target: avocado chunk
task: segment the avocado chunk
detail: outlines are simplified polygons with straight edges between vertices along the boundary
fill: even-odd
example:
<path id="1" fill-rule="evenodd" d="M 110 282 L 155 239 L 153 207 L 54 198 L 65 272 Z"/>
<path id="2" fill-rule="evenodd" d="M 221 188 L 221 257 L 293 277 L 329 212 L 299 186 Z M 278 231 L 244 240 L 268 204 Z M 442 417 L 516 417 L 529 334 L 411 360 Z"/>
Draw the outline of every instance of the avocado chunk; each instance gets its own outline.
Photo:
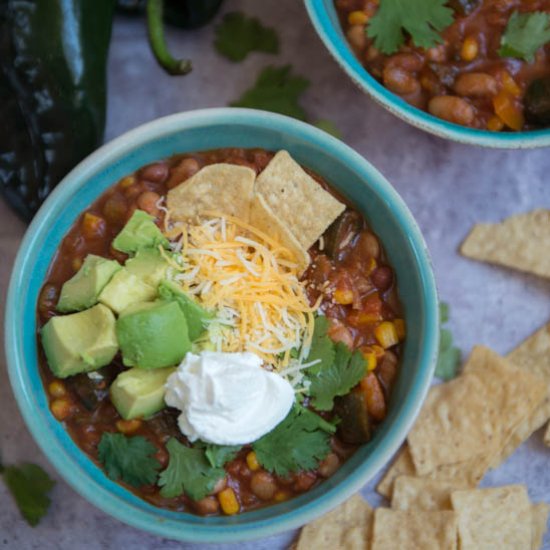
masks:
<path id="1" fill-rule="evenodd" d="M 151 370 L 146 370 L 138 368 L 132 368 L 119 374 L 111 386 L 110 391 L 111 400 L 119 413 L 124 419 L 129 420 L 134 418 L 151 416 L 165 407 L 164 397 L 165 393 L 165 384 L 168 377 L 177 369 L 173 367 Z"/>
<path id="2" fill-rule="evenodd" d="M 207 325 L 207 321 L 211 319 L 213 315 L 200 306 L 175 283 L 171 281 L 165 280 L 160 283 L 158 290 L 159 296 L 164 300 L 177 302 L 186 318 L 188 329 L 189 337 L 191 341 L 196 340 L 205 330 Z"/>
<path id="3" fill-rule="evenodd" d="M 80 269 L 72 278 L 65 282 L 61 290 L 60 297 L 56 309 L 60 312 L 80 311 L 89 308 L 97 303 L 99 294 L 111 279 L 115 273 L 122 268 L 118 262 L 90 254 L 85 259 Z"/>
<path id="4" fill-rule="evenodd" d="M 158 286 L 165 277 L 168 266 L 167 262 L 157 248 L 143 248 L 138 250 L 135 257 L 126 261 L 125 266 L 126 269 L 147 284 L 155 288 Z"/>
<path id="5" fill-rule="evenodd" d="M 124 365 L 150 369 L 172 366 L 178 364 L 192 347 L 188 334 L 186 318 L 176 302 L 155 302 L 149 303 L 135 304 L 124 311 L 116 322 L 116 331 L 122 353 Z"/>
<path id="6" fill-rule="evenodd" d="M 54 375 L 60 378 L 65 378 L 72 375 L 97 369 L 110 363 L 117 352 L 118 346 L 115 329 L 115 318 L 110 309 L 100 303 L 92 308 L 76 313 L 51 318 L 41 329 L 41 337 L 48 364 Z"/>
<path id="7" fill-rule="evenodd" d="M 155 248 L 160 245 L 165 248 L 169 248 L 169 242 L 154 222 L 154 217 L 141 210 L 136 210 L 131 217 L 122 230 L 113 241 L 112 245 L 115 249 L 128 254 L 133 254 L 141 248 Z"/>
<path id="8" fill-rule="evenodd" d="M 121 270 L 117 272 L 99 295 L 99 301 L 112 309 L 115 313 L 119 314 L 132 304 L 151 301 L 156 298 L 157 292 L 155 288 L 149 285 L 123 267 Z"/>

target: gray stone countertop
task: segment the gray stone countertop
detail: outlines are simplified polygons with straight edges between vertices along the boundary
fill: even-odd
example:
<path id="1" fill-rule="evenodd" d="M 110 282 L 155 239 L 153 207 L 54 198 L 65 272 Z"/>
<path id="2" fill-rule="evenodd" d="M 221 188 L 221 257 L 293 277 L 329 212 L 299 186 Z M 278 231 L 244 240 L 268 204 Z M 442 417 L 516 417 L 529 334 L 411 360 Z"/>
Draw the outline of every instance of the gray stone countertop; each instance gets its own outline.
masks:
<path id="1" fill-rule="evenodd" d="M 456 250 L 474 222 L 491 221 L 539 207 L 550 208 L 550 155 L 548 149 L 528 151 L 487 150 L 441 140 L 407 125 L 380 108 L 354 86 L 328 54 L 310 24 L 302 3 L 295 0 L 226 0 L 224 10 L 242 10 L 277 28 L 282 50 L 277 57 L 256 53 L 237 65 L 219 57 L 213 49 L 213 26 L 187 33 L 168 32 L 173 51 L 192 58 L 195 70 L 185 78 L 170 78 L 157 67 L 148 50 L 143 19 L 116 18 L 109 64 L 109 107 L 106 140 L 113 139 L 128 130 L 163 115 L 200 108 L 224 106 L 252 85 L 262 66 L 291 63 L 297 73 L 307 77 L 312 83 L 303 100 L 311 119 L 331 119 L 342 132 L 343 140 L 373 163 L 397 189 L 417 219 L 432 253 L 441 299 L 451 304 L 451 329 L 465 356 L 474 344 L 482 343 L 504 354 L 550 319 L 550 281 L 463 259 Z M 140 548 L 147 549 L 284 549 L 293 538 L 293 532 L 246 544 L 224 545 L 193 545 L 162 539 L 127 526 L 101 512 L 73 491 L 52 468 L 32 439 L 20 415 L 10 389 L 3 354 L 0 358 L 0 446 L 5 463 L 28 460 L 41 463 L 58 482 L 52 493 L 53 506 L 37 528 L 30 528 L 21 518 L 4 485 L 0 483 L 0 548 L 23 550 L 35 548 L 43 550 Z M 488 475 L 482 485 L 526 483 L 532 500 L 550 502 L 550 450 L 541 444 L 541 433 L 535 434 L 497 469 Z M 25 227 L 0 201 L 0 312 L 3 320 L 4 298 L 13 261 Z M 380 502 L 373 490 L 376 478 L 362 492 L 374 505 Z M 544 548 L 550 548 L 550 537 L 547 533 Z"/>

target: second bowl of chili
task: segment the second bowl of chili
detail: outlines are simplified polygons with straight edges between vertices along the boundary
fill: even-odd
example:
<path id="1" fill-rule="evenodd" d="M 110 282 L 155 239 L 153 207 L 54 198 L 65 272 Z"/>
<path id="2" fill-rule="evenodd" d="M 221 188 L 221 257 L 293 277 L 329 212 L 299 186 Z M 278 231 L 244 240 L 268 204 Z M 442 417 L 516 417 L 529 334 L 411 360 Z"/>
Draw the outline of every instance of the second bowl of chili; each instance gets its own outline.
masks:
<path id="1" fill-rule="evenodd" d="M 415 222 L 391 186 L 364 160 L 340 142 L 322 132 L 288 118 L 262 112 L 220 109 L 167 117 L 136 130 L 102 148 L 73 171 L 45 205 L 30 228 L 15 266 L 8 300 L 6 343 L 11 379 L 21 410 L 35 438 L 64 477 L 91 502 L 125 522 L 171 538 L 202 541 L 245 540 L 293 528 L 333 507 L 362 486 L 386 462 L 404 438 L 422 402 L 431 379 L 438 340 L 436 295 L 428 254 Z M 337 198 L 325 198 L 342 220 L 309 251 L 311 264 L 304 276 L 313 283 L 307 292 L 311 303 L 319 301 L 319 287 L 334 286 L 324 312 L 331 324 L 330 335 L 345 346 L 364 349 L 366 356 L 385 342 L 383 333 L 371 333 L 362 322 L 374 313 L 395 332 L 401 318 L 408 334 L 401 349 L 388 341 L 390 363 L 401 355 L 401 364 L 384 417 L 369 442 L 361 446 L 333 474 L 329 458 L 320 470 L 289 479 L 268 473 L 251 483 L 243 469 L 257 470 L 250 448 L 245 448 L 228 463 L 226 480 L 244 513 L 231 517 L 200 517 L 194 514 L 217 514 L 212 501 L 173 500 L 152 488 L 133 492 L 109 479 L 96 462 L 98 438 L 106 434 L 106 443 L 100 443 L 99 463 L 115 432 L 126 433 L 129 428 L 157 446 L 167 459 L 163 444 L 174 433 L 172 413 L 157 413 L 155 426 L 146 421 L 138 426 L 120 423 L 133 415 L 112 396 L 113 404 L 104 398 L 105 380 L 121 371 L 122 365 L 116 361 L 91 382 L 78 379 L 78 369 L 108 364 L 117 350 L 106 352 L 110 341 L 104 337 L 102 352 L 87 353 L 84 367 L 46 348 L 50 372 L 35 343 L 37 327 L 65 317 L 59 312 L 83 309 L 91 304 L 77 305 L 61 287 L 86 262 L 126 263 L 124 269 L 130 279 L 139 257 L 126 261 L 126 254 L 132 255 L 130 242 L 116 235 L 128 225 L 143 227 L 148 216 L 163 218 L 162 195 L 177 182 L 206 165 L 262 173 L 274 162 L 291 163 L 286 153 L 268 153 L 284 148 L 325 186 L 327 181 Z M 119 310 L 121 295 L 114 292 L 100 297 L 102 303 L 82 312 L 88 316 L 94 308 L 107 318 Z M 366 298 L 353 310 L 359 283 L 377 292 L 364 291 Z M 117 328 L 125 366 L 131 363 L 131 354 Z M 266 478 L 280 486 L 266 497 Z M 392 273 L 394 269 L 399 295 L 392 296 Z M 235 217 L 226 218 L 223 231 L 230 231 Z M 277 491 L 293 498 L 272 500 Z M 230 503 L 219 498 L 224 513 Z M 329 415 L 323 423 L 331 431 Z M 209 220 L 209 232 L 218 222 Z M 175 212 L 168 193 L 168 208 Z M 377 384 L 386 380 L 379 372 Z M 66 415 L 68 405 L 77 409 Z M 166 446 L 171 453 L 177 442 Z M 196 275 L 198 264 L 190 269 Z"/>

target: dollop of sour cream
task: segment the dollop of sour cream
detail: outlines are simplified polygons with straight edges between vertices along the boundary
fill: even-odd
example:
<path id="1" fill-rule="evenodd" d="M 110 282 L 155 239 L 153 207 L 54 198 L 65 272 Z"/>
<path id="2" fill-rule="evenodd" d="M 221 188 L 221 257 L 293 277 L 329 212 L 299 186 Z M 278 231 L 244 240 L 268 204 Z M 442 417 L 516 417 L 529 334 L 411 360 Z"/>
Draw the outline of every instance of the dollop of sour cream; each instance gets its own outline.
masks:
<path id="1" fill-rule="evenodd" d="M 203 351 L 198 354 L 188 353 L 175 372 L 167 378 L 165 400 L 167 405 L 182 410 L 177 422 L 181 431 L 191 442 L 199 439 L 205 442 L 223 445 L 234 445 L 252 442 L 269 432 L 287 416 L 294 402 L 294 391 L 289 382 L 279 375 L 262 368 L 262 359 L 252 352 L 234 353 Z"/>

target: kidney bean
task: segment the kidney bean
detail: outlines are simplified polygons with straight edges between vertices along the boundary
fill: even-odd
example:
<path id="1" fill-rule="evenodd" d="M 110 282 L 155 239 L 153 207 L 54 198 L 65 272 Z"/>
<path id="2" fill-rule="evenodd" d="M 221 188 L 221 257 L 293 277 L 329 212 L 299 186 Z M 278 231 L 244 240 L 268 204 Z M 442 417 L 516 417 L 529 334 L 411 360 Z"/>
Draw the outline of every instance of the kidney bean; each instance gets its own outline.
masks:
<path id="1" fill-rule="evenodd" d="M 126 212 L 128 206 L 126 201 L 123 195 L 119 193 L 115 193 L 107 200 L 103 208 L 103 214 L 108 222 L 115 224 L 120 224 L 124 223 Z"/>
<path id="2" fill-rule="evenodd" d="M 380 266 L 375 269 L 371 275 L 371 279 L 376 288 L 381 291 L 386 291 L 391 287 L 393 280 L 393 272 L 391 268 L 387 266 Z"/>
<path id="3" fill-rule="evenodd" d="M 315 482 L 317 478 L 316 474 L 313 472 L 301 472 L 295 476 L 295 481 L 293 485 L 293 490 L 297 492 L 304 492 L 308 490 L 312 487 Z"/>
<path id="4" fill-rule="evenodd" d="M 145 180 L 147 180 L 156 183 L 163 183 L 167 178 L 169 174 L 169 167 L 164 163 L 154 163 L 143 168 L 140 172 L 140 177 Z"/>

